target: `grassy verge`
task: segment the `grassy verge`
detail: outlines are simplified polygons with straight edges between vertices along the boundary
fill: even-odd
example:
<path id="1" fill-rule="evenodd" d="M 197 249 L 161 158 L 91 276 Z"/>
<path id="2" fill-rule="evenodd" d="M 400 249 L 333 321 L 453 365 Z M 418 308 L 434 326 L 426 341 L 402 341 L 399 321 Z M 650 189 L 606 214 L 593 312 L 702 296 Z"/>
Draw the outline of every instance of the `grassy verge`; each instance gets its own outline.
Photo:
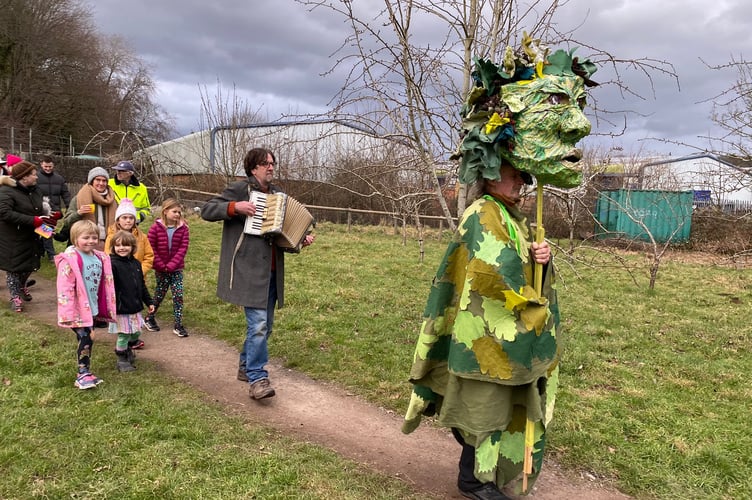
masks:
<path id="1" fill-rule="evenodd" d="M 73 334 L 4 311 L 0 316 L 4 328 L 0 340 L 0 409 L 0 499 L 42 498 L 104 498 L 225 499 L 229 498 L 308 499 L 416 498 L 400 481 L 367 471 L 325 449 L 284 437 L 272 430 L 247 423 L 239 417 L 229 415 L 190 388 L 167 377 L 147 362 L 140 362 L 140 369 L 126 377 L 116 373 L 110 363 L 99 363 L 97 374 L 107 381 L 92 392 L 73 389 L 71 370 Z"/>
<path id="2" fill-rule="evenodd" d="M 615 479 L 622 490 L 640 497 L 677 498 L 752 498 L 752 439 L 746 431 L 752 397 L 748 376 L 752 369 L 752 340 L 748 323 L 752 291 L 750 271 L 693 262 L 666 261 L 662 267 L 655 292 L 647 292 L 647 263 L 641 254 L 622 254 L 636 278 L 595 252 L 584 259 L 595 266 L 560 266 L 560 299 L 566 328 L 561 387 L 549 447 L 556 459 L 568 467 Z M 405 381 L 430 280 L 447 243 L 432 232 L 425 241 L 425 260 L 422 264 L 414 236 L 405 247 L 391 228 L 354 227 L 349 234 L 343 226 L 320 224 L 316 244 L 287 260 L 287 307 L 278 312 L 270 354 L 313 377 L 338 383 L 380 405 L 401 413 L 409 390 Z M 219 302 L 214 295 L 221 226 L 191 218 L 191 242 L 186 273 L 186 326 L 206 332 L 239 347 L 245 333 L 241 309 Z M 159 315 L 169 321 L 167 307 Z"/>
<path id="3" fill-rule="evenodd" d="M 746 429 L 752 393 L 748 375 L 752 369 L 752 340 L 747 319 L 752 296 L 752 283 L 748 271 L 674 261 L 663 266 L 656 293 L 646 293 L 647 276 L 636 286 L 622 273 L 585 270 L 581 280 L 571 280 L 563 294 L 569 310 L 567 354 L 562 375 L 564 389 L 558 401 L 558 419 L 552 443 L 561 462 L 617 477 L 624 490 L 637 494 L 669 498 L 751 498 L 752 484 L 748 472 L 752 466 L 752 439 Z M 639 256 L 628 257 L 634 262 Z"/>

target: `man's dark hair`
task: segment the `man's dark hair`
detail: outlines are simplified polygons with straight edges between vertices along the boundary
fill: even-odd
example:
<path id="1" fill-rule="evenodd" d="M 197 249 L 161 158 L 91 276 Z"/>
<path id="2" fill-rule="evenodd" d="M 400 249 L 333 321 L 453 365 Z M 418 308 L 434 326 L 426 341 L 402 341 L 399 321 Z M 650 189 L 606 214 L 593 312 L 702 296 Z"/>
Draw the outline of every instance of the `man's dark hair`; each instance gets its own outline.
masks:
<path id="1" fill-rule="evenodd" d="M 252 172 L 261 164 L 266 162 L 267 155 L 271 155 L 273 161 L 276 163 L 276 158 L 273 152 L 266 148 L 253 148 L 247 152 L 243 163 L 245 172 L 248 177 L 253 176 Z"/>
<path id="2" fill-rule="evenodd" d="M 50 163 L 54 163 L 54 159 L 52 156 L 48 155 L 43 155 L 40 162 Z"/>

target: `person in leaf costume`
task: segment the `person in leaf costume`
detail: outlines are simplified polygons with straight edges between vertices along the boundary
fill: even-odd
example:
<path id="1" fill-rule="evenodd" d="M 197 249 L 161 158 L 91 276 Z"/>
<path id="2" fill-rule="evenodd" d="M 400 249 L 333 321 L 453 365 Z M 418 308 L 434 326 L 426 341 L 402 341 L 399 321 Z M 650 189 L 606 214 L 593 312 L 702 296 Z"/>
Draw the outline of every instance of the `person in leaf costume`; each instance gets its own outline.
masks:
<path id="1" fill-rule="evenodd" d="M 541 469 L 547 426 L 552 417 L 557 386 L 561 348 L 560 319 L 549 245 L 544 241 L 536 244 L 526 219 L 518 207 L 524 185 L 536 181 L 569 188 L 580 184 L 579 151 L 574 144 L 590 132 L 590 123 L 583 113 L 584 86 L 594 84 L 589 78 L 595 69 L 589 61 L 580 62 L 571 52 L 558 51 L 550 56 L 538 43 L 525 35 L 522 52 L 515 54 L 508 47 L 501 67 L 480 59 L 476 60 L 475 83 L 462 109 L 464 134 L 456 156 L 460 158 L 460 181 L 470 185 L 469 199 L 478 198 L 465 210 L 432 283 L 409 376 L 413 389 L 402 431 L 409 434 L 418 426 L 423 415 L 435 415 L 439 424 L 449 428 L 462 447 L 459 463 L 458 488 L 464 497 L 480 499 L 508 499 L 501 489 L 506 487 L 518 494 L 529 493 Z M 534 287 L 536 267 L 543 275 L 540 294 Z M 529 472 L 523 475 L 526 452 L 531 454 Z"/>

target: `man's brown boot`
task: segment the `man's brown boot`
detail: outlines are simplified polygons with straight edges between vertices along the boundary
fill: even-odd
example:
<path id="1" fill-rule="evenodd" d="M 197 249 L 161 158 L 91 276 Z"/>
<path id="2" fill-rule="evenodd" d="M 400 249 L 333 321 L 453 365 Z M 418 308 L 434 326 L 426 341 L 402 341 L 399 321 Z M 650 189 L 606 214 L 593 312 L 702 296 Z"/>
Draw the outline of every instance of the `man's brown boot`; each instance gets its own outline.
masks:
<path id="1" fill-rule="evenodd" d="M 271 386 L 269 381 L 267 378 L 263 378 L 251 384 L 249 391 L 249 396 L 253 399 L 258 400 L 275 396 L 275 390 Z"/>

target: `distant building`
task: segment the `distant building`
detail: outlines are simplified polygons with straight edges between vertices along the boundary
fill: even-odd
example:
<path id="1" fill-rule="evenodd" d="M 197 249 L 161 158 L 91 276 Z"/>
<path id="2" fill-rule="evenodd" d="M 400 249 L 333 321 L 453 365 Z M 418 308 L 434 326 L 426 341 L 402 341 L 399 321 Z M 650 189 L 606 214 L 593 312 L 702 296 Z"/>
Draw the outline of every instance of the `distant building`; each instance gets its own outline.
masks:
<path id="1" fill-rule="evenodd" d="M 276 122 L 231 126 L 221 126 L 191 134 L 138 151 L 133 157 L 150 161 L 155 173 L 170 175 L 215 173 L 230 176 L 244 176 L 242 161 L 247 151 L 254 147 L 266 147 L 274 151 L 278 164 L 276 176 L 282 179 L 326 182 L 336 172 L 333 164 L 355 158 L 391 157 L 396 166 L 400 157 L 399 150 L 405 148 L 397 141 L 382 137 L 358 125 L 343 120 L 323 119 L 285 122 Z"/>
<path id="2" fill-rule="evenodd" d="M 695 192 L 695 200 L 720 206 L 730 203 L 738 203 L 747 204 L 752 203 L 752 170 L 722 157 L 710 154 L 698 154 L 681 157 L 662 159 L 652 159 L 641 165 L 639 172 L 639 189 L 674 191 L 686 191 L 690 190 Z"/>

